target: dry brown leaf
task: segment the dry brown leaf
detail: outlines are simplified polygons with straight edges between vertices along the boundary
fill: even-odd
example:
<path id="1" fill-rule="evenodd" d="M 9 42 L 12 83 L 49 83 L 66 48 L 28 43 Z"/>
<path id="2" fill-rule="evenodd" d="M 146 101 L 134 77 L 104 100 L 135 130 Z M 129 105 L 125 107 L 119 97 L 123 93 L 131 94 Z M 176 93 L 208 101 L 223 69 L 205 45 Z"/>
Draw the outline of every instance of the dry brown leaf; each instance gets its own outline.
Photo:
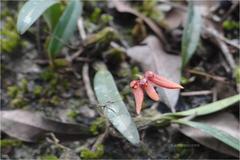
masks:
<path id="1" fill-rule="evenodd" d="M 1 131 L 7 134 L 12 137 L 16 138 L 23 141 L 30 142 L 34 142 L 44 137 L 47 133 L 51 132 L 55 134 L 59 138 L 65 138 L 62 140 L 73 139 L 77 139 L 85 137 L 92 136 L 91 135 L 88 131 L 87 127 L 81 125 L 66 123 L 59 122 L 45 118 L 43 118 L 40 114 L 28 111 L 20 110 L 14 110 L 10 111 L 0 111 L 1 125 Z"/>
<path id="2" fill-rule="evenodd" d="M 171 30 L 175 29 L 181 25 L 183 25 L 184 22 L 186 18 L 186 11 L 183 10 L 178 8 L 174 8 L 168 12 L 165 17 L 164 22 L 164 24 L 167 26 L 165 27 L 167 30 Z"/>
<path id="3" fill-rule="evenodd" d="M 143 20 L 148 26 L 158 37 L 162 42 L 162 43 L 167 44 L 166 41 L 166 40 L 161 30 L 151 19 L 140 13 L 136 10 L 132 8 L 127 4 L 124 1 L 120 0 L 115 0 L 111 1 L 111 2 L 114 6 L 118 12 L 129 13 L 134 15 Z"/>
<path id="4" fill-rule="evenodd" d="M 223 131 L 231 135 L 240 139 L 240 135 L 239 124 L 238 120 L 231 114 L 226 112 L 222 112 L 210 116 L 198 118 L 193 121 L 201 122 Z M 204 133 L 197 129 L 190 127 L 184 126 L 179 129 L 184 135 L 185 135 L 191 138 L 201 144 L 219 152 L 229 155 L 237 157 L 239 157 L 239 155 L 238 151 L 232 148 L 221 142 L 209 135 Z"/>
<path id="5" fill-rule="evenodd" d="M 172 55 L 168 54 L 162 49 L 162 45 L 158 39 L 154 36 L 148 36 L 143 42 L 144 45 L 137 46 L 127 49 L 127 54 L 134 60 L 140 63 L 142 67 L 145 71 L 150 70 L 155 72 L 162 76 L 163 76 L 172 81 L 178 83 L 180 82 L 180 72 L 181 60 L 180 56 Z M 175 106 L 177 102 L 179 94 L 179 90 L 175 89 L 173 90 L 161 88 L 158 88 L 158 92 L 160 93 L 161 100 L 169 106 L 173 113 L 174 111 L 175 113 Z"/>

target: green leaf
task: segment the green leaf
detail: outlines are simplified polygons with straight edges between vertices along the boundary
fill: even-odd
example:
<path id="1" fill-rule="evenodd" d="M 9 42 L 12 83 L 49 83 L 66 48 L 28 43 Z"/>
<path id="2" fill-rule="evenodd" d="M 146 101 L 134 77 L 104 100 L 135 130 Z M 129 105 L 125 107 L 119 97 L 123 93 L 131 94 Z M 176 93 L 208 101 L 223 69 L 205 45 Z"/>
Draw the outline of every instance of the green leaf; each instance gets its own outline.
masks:
<path id="1" fill-rule="evenodd" d="M 195 4 L 192 4 L 195 2 L 189 1 L 189 4 L 187 16 L 187 20 L 186 24 L 184 28 L 183 34 L 181 47 L 182 61 L 182 67 L 184 67 L 188 62 L 194 53 L 197 47 L 200 37 L 202 23 L 201 14 L 201 8 L 197 8 L 199 7 Z"/>
<path id="2" fill-rule="evenodd" d="M 45 20 L 47 24 L 51 31 L 52 30 L 53 30 L 58 22 L 59 19 L 61 15 L 63 10 L 62 11 L 61 4 L 59 3 L 57 4 L 56 4 L 52 6 L 45 11 L 43 15 L 44 19 Z"/>
<path id="3" fill-rule="evenodd" d="M 51 6 L 59 2 L 59 0 L 29 0 L 29 1 L 25 3 L 23 7 L 21 9 L 18 15 L 17 25 L 17 29 L 20 34 L 22 34 L 38 19 L 44 12 L 47 9 Z"/>
<path id="4" fill-rule="evenodd" d="M 56 56 L 62 48 L 64 44 L 66 44 L 69 39 L 70 39 L 77 27 L 77 21 L 82 11 L 82 2 L 81 4 L 79 0 L 71 0 L 68 2 L 68 6 L 65 9 L 65 10 L 54 30 L 49 43 L 48 50 L 51 56 Z"/>
<path id="5" fill-rule="evenodd" d="M 240 151 L 240 140 L 238 138 L 234 137 L 227 133 L 222 130 L 217 129 L 210 126 L 206 124 L 197 122 L 182 120 L 175 120 L 177 121 L 172 121 L 174 122 L 185 125 L 190 126 L 194 128 L 200 129 L 201 131 L 206 133 L 214 137 L 220 141 L 239 151 Z"/>
<path id="6" fill-rule="evenodd" d="M 139 137 L 139 135 L 136 126 L 131 117 L 122 99 L 116 86 L 113 78 L 110 72 L 105 69 L 100 69 L 96 74 L 94 78 L 94 87 L 95 93 L 100 104 L 100 105 L 104 106 L 103 109 L 104 113 L 106 116 L 117 130 L 127 139 L 133 144 L 135 145 L 139 143 L 140 142 Z"/>
<path id="7" fill-rule="evenodd" d="M 169 115 L 183 116 L 187 116 L 192 115 L 199 116 L 213 113 L 219 111 L 232 105 L 240 101 L 240 95 L 235 95 L 215 102 L 205 105 L 199 107 L 184 111 L 181 112 L 171 113 Z"/>

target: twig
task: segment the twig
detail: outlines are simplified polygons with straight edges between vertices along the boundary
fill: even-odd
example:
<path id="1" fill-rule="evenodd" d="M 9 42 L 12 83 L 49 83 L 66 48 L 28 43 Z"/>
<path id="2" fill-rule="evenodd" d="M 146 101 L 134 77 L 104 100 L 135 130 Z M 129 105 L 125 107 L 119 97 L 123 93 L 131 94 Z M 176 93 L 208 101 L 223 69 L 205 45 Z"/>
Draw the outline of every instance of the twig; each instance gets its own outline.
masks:
<path id="1" fill-rule="evenodd" d="M 207 26 L 205 29 L 205 32 L 211 36 L 221 40 L 230 45 L 238 49 L 240 49 L 240 46 L 232 42 L 228 39 L 222 35 L 217 31 L 214 29 L 210 27 L 208 28 Z"/>
<path id="2" fill-rule="evenodd" d="M 106 128 L 104 132 L 105 133 L 103 133 L 99 136 L 98 137 L 96 141 L 92 147 L 91 151 L 92 150 L 95 151 L 96 150 L 98 145 L 101 144 L 102 144 L 109 134 L 109 127 L 110 125 L 108 121 L 106 121 Z"/>
<path id="3" fill-rule="evenodd" d="M 217 99 L 217 90 L 215 86 L 212 90 L 212 94 L 213 92 L 212 96 L 212 100 L 214 103 Z"/>
<path id="4" fill-rule="evenodd" d="M 83 18 L 81 17 L 80 17 L 77 22 L 78 29 L 80 34 L 81 39 L 84 40 L 86 38 L 86 34 L 84 28 L 83 22 Z"/>
<path id="5" fill-rule="evenodd" d="M 210 90 L 204 90 L 200 91 L 197 91 L 183 92 L 182 91 L 181 96 L 195 96 L 204 95 L 208 95 L 214 93 Z"/>
<path id="6" fill-rule="evenodd" d="M 234 70 L 236 68 L 236 64 L 232 55 L 229 50 L 229 49 L 226 44 L 222 41 L 221 40 L 217 40 L 218 43 L 220 48 L 221 48 L 222 52 L 224 55 L 228 63 L 232 70 Z"/>
<path id="7" fill-rule="evenodd" d="M 212 75 L 209 74 L 201 71 L 191 69 L 187 69 L 187 72 L 199 75 L 209 78 L 213 79 L 217 81 L 223 82 L 227 82 L 225 81 L 226 79 L 227 78 L 223 77 Z"/>
<path id="8" fill-rule="evenodd" d="M 153 102 L 153 106 L 152 104 L 150 108 L 153 109 L 157 109 L 157 108 L 159 104 L 159 102 L 155 102 L 154 104 Z"/>
<path id="9" fill-rule="evenodd" d="M 206 34 L 210 35 L 210 39 L 220 48 L 228 63 L 232 70 L 235 69 L 236 65 L 233 57 L 229 50 L 229 49 L 225 43 L 224 44 L 223 38 L 220 38 L 220 34 L 212 27 L 205 27 L 205 30 L 204 30 Z"/>
<path id="10" fill-rule="evenodd" d="M 220 55 L 221 63 L 221 64 L 224 68 L 227 73 L 231 73 L 231 69 L 227 63 L 224 59 L 223 55 Z"/>
<path id="11" fill-rule="evenodd" d="M 51 137 L 46 137 L 46 140 L 51 143 L 60 148 L 66 150 L 70 148 L 64 146 L 59 143 L 60 142 L 59 139 L 57 139 L 55 135 L 53 134 L 55 133 L 50 133 L 49 136 Z"/>
<path id="12" fill-rule="evenodd" d="M 221 21 L 222 22 L 233 12 L 238 5 L 239 3 L 239 1 L 238 1 L 234 3 L 231 7 L 225 14 L 222 18 Z"/>
<path id="13" fill-rule="evenodd" d="M 88 63 L 93 61 L 93 60 L 88 58 L 82 57 L 78 57 L 74 60 L 81 62 L 88 62 Z"/>
<path id="14" fill-rule="evenodd" d="M 75 59 L 80 55 L 82 55 L 80 54 L 84 51 L 84 47 L 82 45 L 79 50 L 70 56 L 69 56 L 68 60 L 70 61 L 68 62 L 73 62 L 74 58 Z"/>
<path id="15" fill-rule="evenodd" d="M 89 67 L 88 63 L 85 63 L 83 66 L 82 73 L 83 81 L 85 85 L 86 92 L 89 100 L 91 104 L 97 104 L 97 101 L 94 94 L 93 90 L 91 86 L 89 75 Z"/>

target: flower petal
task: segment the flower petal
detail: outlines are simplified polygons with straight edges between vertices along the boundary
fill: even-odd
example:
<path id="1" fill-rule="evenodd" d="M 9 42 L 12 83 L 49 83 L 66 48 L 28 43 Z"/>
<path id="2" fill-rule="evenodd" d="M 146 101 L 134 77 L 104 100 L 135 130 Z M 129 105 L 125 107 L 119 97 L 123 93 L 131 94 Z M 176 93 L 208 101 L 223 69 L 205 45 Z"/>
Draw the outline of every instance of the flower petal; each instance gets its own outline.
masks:
<path id="1" fill-rule="evenodd" d="M 130 83 L 130 88 L 131 86 L 132 90 L 135 100 L 136 110 L 137 114 L 141 114 L 140 113 L 142 106 L 144 95 L 142 88 L 140 86 L 138 81 L 135 80 Z"/>
<path id="2" fill-rule="evenodd" d="M 165 78 L 154 73 L 150 71 L 147 71 L 145 74 L 145 76 L 148 80 L 157 85 L 161 87 L 167 88 L 170 89 L 183 89 L 183 87 L 182 86 L 178 84 L 168 80 Z"/>
<path id="3" fill-rule="evenodd" d="M 158 95 L 153 86 L 150 82 L 146 82 L 148 83 L 144 86 L 144 89 L 149 97 L 153 100 L 155 101 L 159 101 L 160 99 L 159 95 Z"/>

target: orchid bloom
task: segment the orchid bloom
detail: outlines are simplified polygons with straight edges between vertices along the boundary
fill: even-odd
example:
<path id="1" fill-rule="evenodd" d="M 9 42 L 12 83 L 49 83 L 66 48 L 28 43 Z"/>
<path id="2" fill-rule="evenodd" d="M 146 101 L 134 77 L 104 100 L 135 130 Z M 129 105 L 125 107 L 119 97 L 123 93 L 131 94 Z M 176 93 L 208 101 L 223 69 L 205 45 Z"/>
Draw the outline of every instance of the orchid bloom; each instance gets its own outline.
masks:
<path id="1" fill-rule="evenodd" d="M 135 80 L 131 81 L 130 86 L 131 88 L 135 99 L 136 109 L 137 114 L 139 114 L 141 110 L 144 97 L 144 90 L 148 96 L 153 100 L 155 101 L 159 101 L 160 99 L 159 95 L 157 93 L 154 88 L 154 86 L 157 86 L 170 89 L 180 89 L 184 88 L 180 85 L 176 83 L 170 81 L 165 78 L 158 75 L 151 71 L 147 71 L 147 73 L 146 71 L 143 78 L 142 76 L 139 80 Z"/>

